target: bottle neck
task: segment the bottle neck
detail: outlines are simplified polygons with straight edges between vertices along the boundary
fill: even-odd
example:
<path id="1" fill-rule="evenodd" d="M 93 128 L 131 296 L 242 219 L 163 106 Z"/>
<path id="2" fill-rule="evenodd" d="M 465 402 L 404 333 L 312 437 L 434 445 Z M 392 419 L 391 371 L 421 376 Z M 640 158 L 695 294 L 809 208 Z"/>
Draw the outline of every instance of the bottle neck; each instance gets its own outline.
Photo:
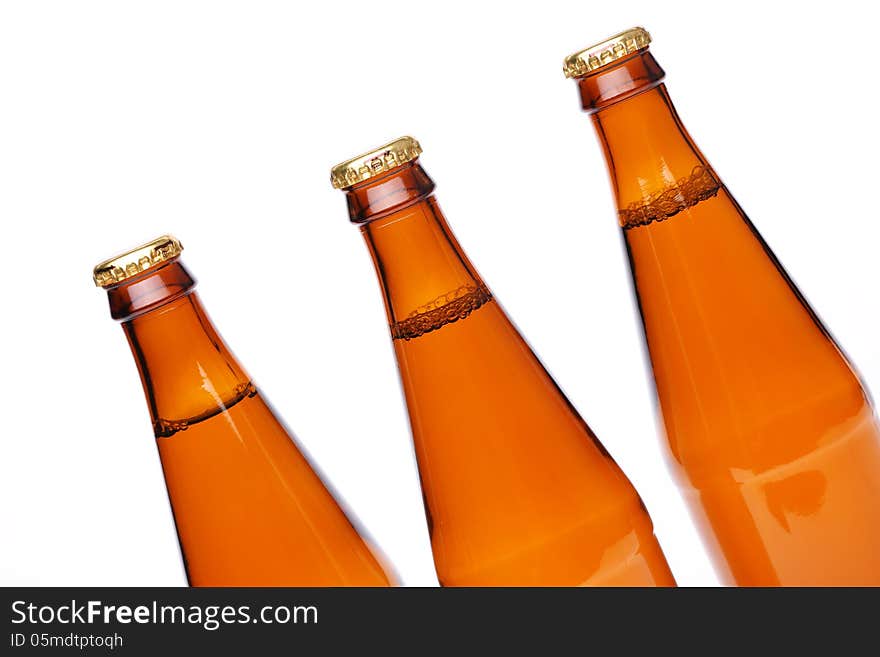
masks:
<path id="1" fill-rule="evenodd" d="M 584 110 L 590 113 L 602 146 L 617 201 L 622 227 L 633 227 L 664 219 L 717 194 L 721 186 L 720 181 L 688 134 L 677 113 L 662 81 L 665 75 L 649 51 L 643 50 L 613 66 L 577 80 Z"/>
<path id="2" fill-rule="evenodd" d="M 421 166 L 413 162 L 380 179 L 367 181 L 347 191 L 351 220 L 360 224 L 381 284 L 393 338 L 412 339 L 465 316 L 488 301 L 490 294 L 453 235 L 433 194 L 434 185 Z"/>
<path id="3" fill-rule="evenodd" d="M 139 278 L 108 289 L 112 317 L 121 321 L 139 371 L 157 437 L 172 434 L 188 425 L 214 415 L 255 391 L 247 376 L 215 329 L 194 290 L 195 280 L 179 261 L 174 261 Z"/>

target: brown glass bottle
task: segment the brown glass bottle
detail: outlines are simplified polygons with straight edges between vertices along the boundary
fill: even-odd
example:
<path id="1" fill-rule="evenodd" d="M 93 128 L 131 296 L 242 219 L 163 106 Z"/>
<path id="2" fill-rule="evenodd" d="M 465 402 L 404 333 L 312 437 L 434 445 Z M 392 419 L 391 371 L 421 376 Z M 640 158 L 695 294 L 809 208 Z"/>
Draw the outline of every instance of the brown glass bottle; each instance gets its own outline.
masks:
<path id="1" fill-rule="evenodd" d="M 412 428 L 438 578 L 443 585 L 674 585 L 674 581 L 653 533 L 651 521 L 634 488 L 566 399 L 505 314 L 456 241 L 433 196 L 434 185 L 416 159 L 421 150 L 414 139 L 404 138 L 333 168 L 333 186 L 345 189 L 351 218 L 360 228 L 372 255 L 384 297 Z"/>
<path id="2" fill-rule="evenodd" d="M 95 283 L 107 289 L 112 317 L 121 322 L 138 367 L 150 412 L 189 581 L 196 586 L 387 586 L 392 580 L 305 457 L 302 450 L 222 341 L 194 292 L 195 281 L 179 260 L 180 243 L 168 235 L 95 267 Z"/>
<path id="3" fill-rule="evenodd" d="M 639 27 L 566 59 L 565 74 L 576 79 L 584 109 L 590 113 L 605 153 L 627 247 L 666 433 L 681 485 L 724 579 L 744 585 L 880 585 L 880 434 L 869 397 L 850 364 L 754 227 L 686 132 L 662 82 L 665 74 L 647 48 L 651 37 Z"/>

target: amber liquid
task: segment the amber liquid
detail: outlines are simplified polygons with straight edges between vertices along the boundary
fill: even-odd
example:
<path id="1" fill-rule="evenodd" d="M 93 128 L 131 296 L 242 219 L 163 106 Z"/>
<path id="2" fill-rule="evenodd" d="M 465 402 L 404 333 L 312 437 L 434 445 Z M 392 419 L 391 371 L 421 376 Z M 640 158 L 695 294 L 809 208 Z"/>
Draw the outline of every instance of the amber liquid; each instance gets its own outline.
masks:
<path id="1" fill-rule="evenodd" d="M 750 585 L 880 585 L 880 437 L 873 411 L 859 383 L 832 340 L 816 320 L 722 189 L 717 196 L 680 212 L 678 217 L 626 231 L 670 448 L 687 475 L 685 492 L 706 530 L 714 534 L 734 581 Z"/>
<path id="2" fill-rule="evenodd" d="M 566 585 L 650 586 L 675 584 L 653 532 L 651 522 L 634 488 L 568 402 L 459 250 L 432 196 L 364 226 L 387 296 L 392 334 L 408 408 L 427 511 L 434 558 L 440 583 L 447 586 Z"/>
<path id="3" fill-rule="evenodd" d="M 248 586 L 385 586 L 389 581 L 344 515 L 335 511 L 336 503 L 258 393 L 254 390 L 210 417 L 186 423 L 186 428 L 158 438 L 158 446 L 191 584 L 197 585 Z"/>
<path id="4" fill-rule="evenodd" d="M 386 586 L 392 581 L 303 454 L 290 433 L 255 388 L 214 329 L 186 278 L 181 265 L 175 263 L 122 290 L 110 291 L 129 305 L 147 304 L 149 309 L 123 323 L 144 382 L 165 478 L 190 583 L 197 586 Z"/>
<path id="5" fill-rule="evenodd" d="M 657 84 L 664 73 L 645 50 L 606 72 L 578 80 L 586 109 L 600 109 L 593 115 L 612 175 L 668 442 L 682 486 L 724 579 L 742 585 L 880 585 L 880 432 L 869 399 L 853 369 L 757 232 L 690 139 L 672 107 L 664 86 Z"/>

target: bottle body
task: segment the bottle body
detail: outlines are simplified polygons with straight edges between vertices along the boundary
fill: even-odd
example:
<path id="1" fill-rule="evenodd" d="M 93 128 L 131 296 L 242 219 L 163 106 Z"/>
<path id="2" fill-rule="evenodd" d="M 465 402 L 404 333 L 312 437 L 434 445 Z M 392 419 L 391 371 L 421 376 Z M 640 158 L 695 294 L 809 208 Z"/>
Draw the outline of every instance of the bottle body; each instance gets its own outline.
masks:
<path id="1" fill-rule="evenodd" d="M 661 81 L 663 72 L 646 50 L 617 65 L 577 81 L 604 148 L 617 201 L 668 443 L 682 488 L 724 579 L 742 585 L 864 585 L 880 583 L 880 431 L 868 396 L 850 364 L 753 226 L 684 130 Z"/>
<path id="2" fill-rule="evenodd" d="M 654 534 L 651 522 L 634 488 L 575 411 L 518 332 L 458 246 L 432 194 L 433 185 L 418 164 L 411 164 L 382 181 L 370 181 L 349 191 L 349 206 L 368 212 L 378 205 L 386 208 L 361 225 L 384 292 L 393 342 L 409 413 L 438 578 L 445 586 L 569 585 L 650 586 L 675 584 Z M 366 198 L 381 199 L 371 205 Z"/>
<path id="3" fill-rule="evenodd" d="M 195 586 L 384 586 L 392 583 L 389 576 L 308 461 L 301 448 L 247 376 L 215 330 L 193 289 L 194 282 L 179 262 L 173 262 L 123 286 L 109 290 L 114 315 L 121 320 L 143 382 L 189 581 Z"/>

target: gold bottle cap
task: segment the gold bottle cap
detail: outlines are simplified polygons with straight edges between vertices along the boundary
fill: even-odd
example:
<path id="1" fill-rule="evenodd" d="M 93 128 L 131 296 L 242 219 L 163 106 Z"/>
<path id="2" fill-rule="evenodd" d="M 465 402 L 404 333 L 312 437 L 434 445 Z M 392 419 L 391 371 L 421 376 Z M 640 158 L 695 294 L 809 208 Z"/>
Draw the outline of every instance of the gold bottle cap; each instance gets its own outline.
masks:
<path id="1" fill-rule="evenodd" d="M 567 78 L 583 76 L 648 46 L 651 42 L 651 35 L 643 27 L 634 27 L 567 57 L 564 62 L 563 71 Z"/>
<path id="2" fill-rule="evenodd" d="M 98 264 L 93 271 L 93 278 L 96 285 L 103 288 L 111 287 L 127 279 L 175 258 L 181 254 L 183 246 L 177 239 L 169 235 L 163 235 L 157 239 Z"/>
<path id="3" fill-rule="evenodd" d="M 340 163 L 331 169 L 331 182 L 333 187 L 337 189 L 343 189 L 351 187 L 363 181 L 399 167 L 406 163 L 416 159 L 422 152 L 420 144 L 412 137 L 404 136 L 373 150 Z"/>

